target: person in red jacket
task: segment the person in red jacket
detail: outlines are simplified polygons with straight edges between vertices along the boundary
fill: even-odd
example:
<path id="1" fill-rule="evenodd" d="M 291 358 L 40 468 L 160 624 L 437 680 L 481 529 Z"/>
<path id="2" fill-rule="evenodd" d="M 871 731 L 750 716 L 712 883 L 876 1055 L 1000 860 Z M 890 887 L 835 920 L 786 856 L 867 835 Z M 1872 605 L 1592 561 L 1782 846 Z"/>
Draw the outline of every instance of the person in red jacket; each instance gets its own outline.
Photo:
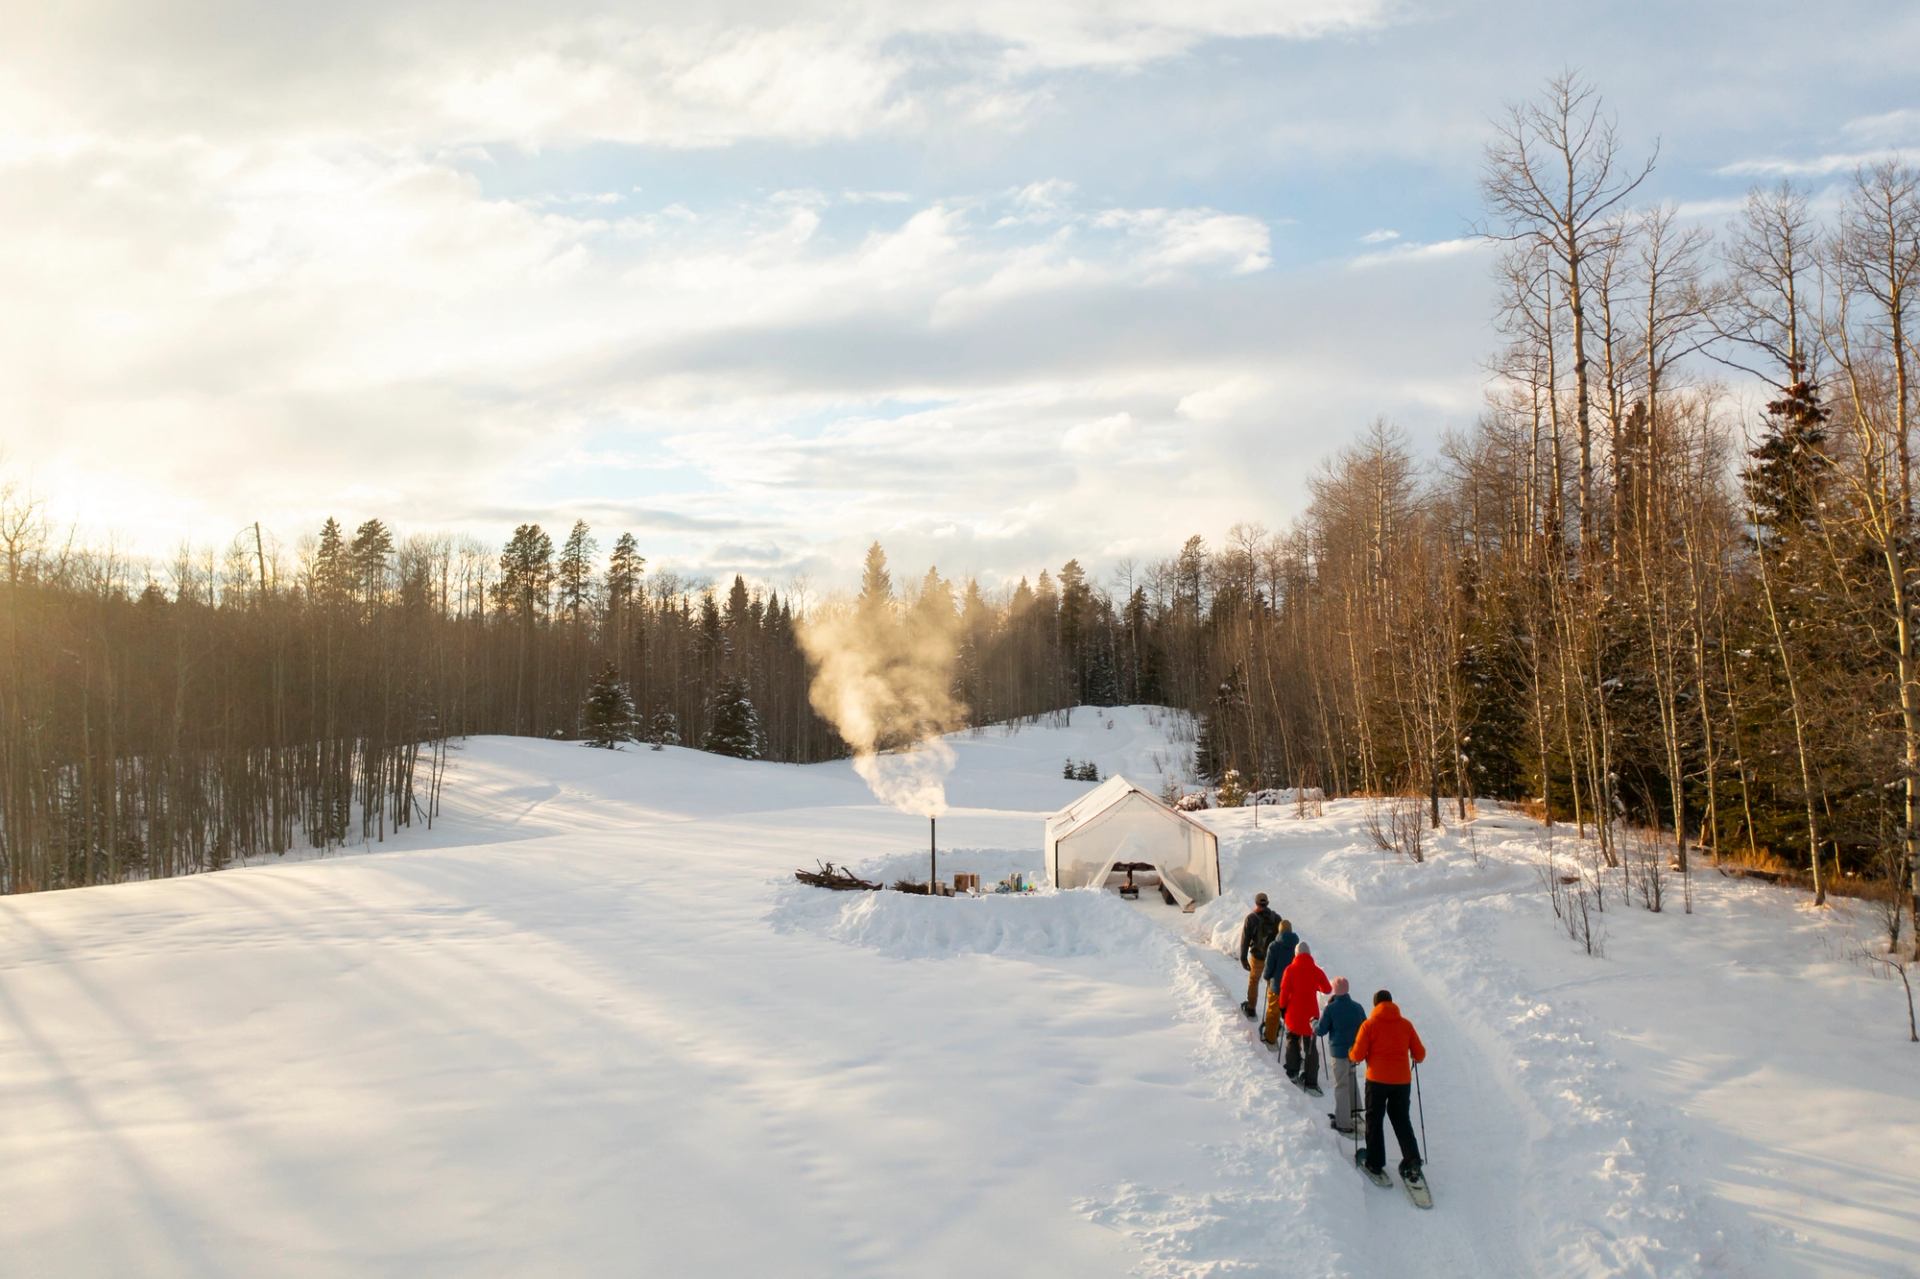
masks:
<path id="1" fill-rule="evenodd" d="M 1413 1024 L 1402 1016 L 1389 991 L 1382 989 L 1375 993 L 1372 1012 L 1359 1030 L 1349 1054 L 1350 1061 L 1366 1065 L 1366 1148 L 1361 1152 L 1369 1172 L 1383 1175 L 1385 1162 L 1383 1118 L 1391 1121 L 1402 1156 L 1398 1169 L 1405 1180 L 1416 1180 L 1420 1177 L 1421 1159 L 1410 1114 L 1412 1083 L 1412 1063 L 1424 1062 L 1426 1051 Z"/>
<path id="2" fill-rule="evenodd" d="M 1330 992 L 1331 987 L 1327 977 L 1312 956 L 1309 944 L 1302 940 L 1297 946 L 1294 958 L 1282 975 L 1279 990 L 1279 999 L 1287 1034 L 1284 1066 L 1289 1079 L 1303 1087 L 1310 1094 L 1319 1096 L 1317 1042 L 1313 1032 L 1313 1024 L 1320 1011 L 1317 995 Z"/>

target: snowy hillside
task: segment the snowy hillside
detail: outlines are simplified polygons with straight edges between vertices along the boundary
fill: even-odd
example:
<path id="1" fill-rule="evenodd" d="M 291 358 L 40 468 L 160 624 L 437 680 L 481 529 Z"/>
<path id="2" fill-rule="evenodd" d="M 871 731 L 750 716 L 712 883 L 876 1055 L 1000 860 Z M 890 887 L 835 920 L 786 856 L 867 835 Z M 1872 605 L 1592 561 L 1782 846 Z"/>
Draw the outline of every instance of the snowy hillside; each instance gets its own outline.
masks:
<path id="1" fill-rule="evenodd" d="M 1364 805 L 1201 814 L 1220 835 L 1228 897 L 1192 915 L 1092 892 L 947 900 L 811 890 L 790 876 L 824 858 L 885 879 L 926 873 L 927 823 L 879 806 L 847 765 L 799 767 L 499 738 L 466 742 L 449 777 L 445 820 L 379 850 L 169 881 L 0 900 L 0 1201 L 7 1209 L 0 1273 L 30 1275 L 1484 1275 L 1920 1275 L 1920 1051 L 1907 1044 L 1899 992 L 1847 959 L 1872 924 L 1846 907 L 1816 915 L 1787 893 L 1702 875 L 1693 917 L 1609 906 L 1605 958 L 1588 958 L 1559 931 L 1534 870 L 1536 828 L 1494 811 L 1418 866 L 1382 858 L 1363 836 Z M 1231 945 L 1248 898 L 1261 887 L 1359 996 L 1389 985 L 1431 1050 L 1422 1076 L 1435 1211 L 1362 1182 L 1324 1116 L 1249 1039 Z M 1156 788 L 1187 752 L 1167 711 L 1081 708 L 1060 724 L 961 735 L 939 838 L 942 875 L 1040 869 L 1040 817 L 1089 789 L 1059 776 L 1069 757 Z"/>

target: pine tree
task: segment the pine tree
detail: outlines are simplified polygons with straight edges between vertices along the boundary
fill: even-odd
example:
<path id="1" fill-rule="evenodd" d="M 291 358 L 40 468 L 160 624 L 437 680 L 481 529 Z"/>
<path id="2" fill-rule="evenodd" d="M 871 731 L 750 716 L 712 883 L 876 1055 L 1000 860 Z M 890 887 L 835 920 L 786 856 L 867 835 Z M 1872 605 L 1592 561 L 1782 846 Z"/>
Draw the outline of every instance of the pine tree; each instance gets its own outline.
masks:
<path id="1" fill-rule="evenodd" d="M 724 619 L 725 628 L 736 652 L 745 647 L 745 637 L 751 625 L 751 599 L 742 575 L 736 574 L 729 590 Z"/>
<path id="2" fill-rule="evenodd" d="M 645 737 L 653 751 L 662 751 L 665 746 L 681 744 L 678 718 L 668 706 L 662 704 L 655 709 L 648 721 Z"/>
<path id="3" fill-rule="evenodd" d="M 736 675 L 729 675 L 717 686 L 710 703 L 710 725 L 703 748 L 714 753 L 744 759 L 760 759 L 763 749 L 763 739 L 759 715 L 750 699 L 745 681 Z"/>
<path id="4" fill-rule="evenodd" d="M 1195 747 L 1194 766 L 1196 777 L 1213 784 L 1221 779 L 1224 768 L 1224 753 L 1219 733 L 1216 729 L 1217 714 L 1211 711 L 1200 717 Z"/>
<path id="5" fill-rule="evenodd" d="M 582 714 L 586 745 L 617 750 L 619 743 L 633 739 L 635 712 L 632 697 L 614 665 L 609 661 L 592 683 L 583 704 Z"/>
<path id="6" fill-rule="evenodd" d="M 554 579 L 552 540 L 537 523 L 519 525 L 499 558 L 500 577 L 494 588 L 496 601 L 501 610 L 525 620 L 544 619 L 549 609 Z"/>
<path id="7" fill-rule="evenodd" d="M 630 532 L 623 532 L 617 540 L 610 555 L 606 576 L 606 588 L 608 604 L 611 610 L 623 610 L 635 604 L 645 561 L 638 553 L 636 540 Z"/>
<path id="8" fill-rule="evenodd" d="M 354 585 L 364 601 L 370 606 L 384 597 L 387 578 L 388 562 L 395 545 L 391 534 L 382 521 L 370 518 L 357 528 L 353 541 L 345 556 Z"/>
<path id="9" fill-rule="evenodd" d="M 316 602 L 325 605 L 335 605 L 343 601 L 350 592 L 351 570 L 348 563 L 343 534 L 336 520 L 329 517 L 323 526 L 314 556 L 312 590 Z"/>
<path id="10" fill-rule="evenodd" d="M 1110 707 L 1119 703 L 1118 684 L 1112 653 L 1105 634 L 1095 639 L 1085 660 L 1085 672 L 1082 689 L 1083 704 L 1099 707 Z"/>
<path id="11" fill-rule="evenodd" d="M 559 556 L 556 575 L 559 607 L 569 621 L 576 624 L 583 620 L 592 598 L 592 562 L 598 546 L 584 520 L 576 520 Z"/>
<path id="12" fill-rule="evenodd" d="M 726 629 L 714 593 L 709 589 L 702 595 L 696 640 L 696 651 L 699 657 L 704 680 L 711 683 L 731 652 Z"/>
<path id="13" fill-rule="evenodd" d="M 1218 806 L 1224 808 L 1234 808 L 1243 806 L 1248 792 L 1239 770 L 1229 767 L 1221 774 L 1217 796 Z"/>
<path id="14" fill-rule="evenodd" d="M 1066 690 L 1077 704 L 1094 704 L 1090 693 L 1091 673 L 1089 668 L 1088 645 L 1093 599 L 1084 570 L 1076 559 L 1070 559 L 1061 568 L 1059 579 L 1058 642 Z"/>
<path id="15" fill-rule="evenodd" d="M 887 568 L 885 552 L 877 541 L 871 545 L 866 554 L 861 589 L 857 602 L 861 613 L 871 615 L 885 612 L 891 608 L 893 601 L 891 577 Z"/>
<path id="16" fill-rule="evenodd" d="M 1743 471 L 1744 485 L 1764 541 L 1774 542 L 1791 534 L 1815 529 L 1820 520 L 1832 464 L 1826 453 L 1826 411 L 1820 403 L 1817 388 L 1803 381 L 1787 387 L 1781 398 L 1766 405 L 1767 425 L 1761 442 L 1751 451 L 1752 464 Z"/>

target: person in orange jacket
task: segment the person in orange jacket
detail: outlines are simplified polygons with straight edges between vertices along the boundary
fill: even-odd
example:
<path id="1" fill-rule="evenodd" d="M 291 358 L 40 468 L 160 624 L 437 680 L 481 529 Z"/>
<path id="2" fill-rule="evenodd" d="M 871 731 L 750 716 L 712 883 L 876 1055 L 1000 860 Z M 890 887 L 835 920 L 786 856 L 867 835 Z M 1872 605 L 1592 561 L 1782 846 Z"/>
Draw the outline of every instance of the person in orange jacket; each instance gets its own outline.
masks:
<path id="1" fill-rule="evenodd" d="M 1318 1051 L 1312 1025 L 1319 1014 L 1318 994 L 1331 992 L 1328 978 L 1313 958 L 1309 944 L 1302 940 L 1296 948 L 1295 957 L 1283 974 L 1279 988 L 1279 998 L 1287 1034 L 1284 1064 L 1289 1079 L 1303 1087 L 1310 1095 L 1322 1095 L 1318 1083 Z"/>
<path id="2" fill-rule="evenodd" d="M 1348 1057 L 1353 1063 L 1366 1065 L 1366 1145 L 1363 1155 L 1367 1170 L 1382 1176 L 1385 1162 L 1383 1119 L 1390 1120 L 1402 1155 L 1399 1170 L 1403 1179 L 1416 1179 L 1420 1176 L 1421 1158 L 1411 1118 L 1412 1063 L 1424 1062 L 1426 1051 L 1413 1024 L 1402 1015 L 1388 990 L 1376 991 L 1372 1011 L 1356 1036 Z"/>

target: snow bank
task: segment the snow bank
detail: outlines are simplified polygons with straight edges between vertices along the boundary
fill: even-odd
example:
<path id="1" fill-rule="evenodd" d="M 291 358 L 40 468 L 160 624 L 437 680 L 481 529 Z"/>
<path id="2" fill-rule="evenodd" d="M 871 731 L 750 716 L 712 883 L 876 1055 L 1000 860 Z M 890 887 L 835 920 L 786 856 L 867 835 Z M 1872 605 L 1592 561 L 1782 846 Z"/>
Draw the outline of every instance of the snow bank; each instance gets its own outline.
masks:
<path id="1" fill-rule="evenodd" d="M 799 886 L 785 894 L 769 916 L 776 928 L 805 930 L 900 959 L 940 958 L 966 954 L 1055 959 L 1164 953 L 1170 946 L 1169 937 L 1112 894 L 1081 890 L 936 898 L 887 890 L 876 892 L 836 892 Z"/>

